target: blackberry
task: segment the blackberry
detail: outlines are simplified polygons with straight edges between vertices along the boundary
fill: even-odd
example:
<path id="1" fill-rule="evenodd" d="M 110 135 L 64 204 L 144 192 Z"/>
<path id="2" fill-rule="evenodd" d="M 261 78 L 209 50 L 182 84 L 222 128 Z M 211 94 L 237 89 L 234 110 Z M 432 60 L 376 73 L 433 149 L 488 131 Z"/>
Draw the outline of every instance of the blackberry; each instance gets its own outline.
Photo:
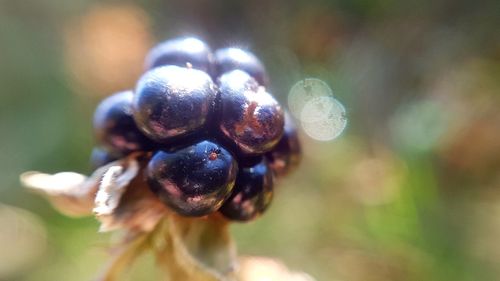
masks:
<path id="1" fill-rule="evenodd" d="M 137 125 L 144 133 L 152 139 L 157 141 L 166 143 L 180 137 L 195 134 L 202 131 L 213 113 L 213 109 L 216 96 L 216 89 L 209 75 L 199 70 L 185 68 L 174 66 L 164 66 L 146 72 L 138 81 L 133 102 L 132 109 L 133 115 Z"/>
<path id="2" fill-rule="evenodd" d="M 94 114 L 93 125 L 96 138 L 102 145 L 115 154 L 126 154 L 134 151 L 149 150 L 154 147 L 154 143 L 143 134 L 137 127 L 132 115 L 132 105 L 133 93 L 129 91 L 120 92 L 108 97 L 101 102 L 96 109 Z"/>
<path id="3" fill-rule="evenodd" d="M 161 151 L 156 152 L 148 164 L 147 171 L 148 182 L 152 191 L 167 205 L 180 214 L 186 216 L 203 216 L 216 211 L 230 194 L 234 185 L 238 169 L 236 161 L 228 151 L 222 147 L 206 140 L 196 144 L 172 153 Z"/>
<path id="4" fill-rule="evenodd" d="M 299 164 L 301 160 L 301 149 L 300 140 L 299 140 L 296 127 L 289 113 L 285 113 L 285 118 L 284 133 L 277 145 L 270 152 L 266 153 L 266 157 L 269 162 L 271 168 L 277 177 L 282 177 L 288 174 L 294 170 Z"/>
<path id="5" fill-rule="evenodd" d="M 266 91 L 268 80 L 265 68 L 256 56 L 249 52 L 238 48 L 219 49 L 213 56 L 210 47 L 201 40 L 191 37 L 184 37 L 163 42 L 152 49 L 146 59 L 146 71 L 137 82 L 135 90 L 118 93 L 102 101 L 94 115 L 94 130 L 99 145 L 92 151 L 91 164 L 97 168 L 134 152 L 149 152 L 134 154 L 145 169 L 145 176 L 149 187 L 161 202 L 180 215 L 195 217 L 204 216 L 219 211 L 228 220 L 247 221 L 257 218 L 268 208 L 273 196 L 273 176 L 282 177 L 294 169 L 299 163 L 301 151 L 296 129 L 291 119 L 272 95 Z"/>
<path id="6" fill-rule="evenodd" d="M 183 37 L 179 38 L 168 40 L 161 43 L 154 47 L 147 55 L 145 64 L 147 69 L 151 69 L 159 66 L 174 65 L 184 67 L 190 67 L 209 73 L 213 72 L 213 56 L 209 46 L 204 42 L 194 37 Z"/>
<path id="7" fill-rule="evenodd" d="M 268 86 L 268 79 L 266 71 L 264 66 L 260 60 L 256 56 L 250 52 L 239 48 L 230 47 L 230 48 L 219 49 L 215 53 L 215 65 L 216 77 L 219 77 L 224 74 L 233 70 L 241 70 L 247 73 L 255 79 L 260 85 L 264 86 Z"/>
<path id="8" fill-rule="evenodd" d="M 219 127 L 224 136 L 238 148 L 238 154 L 247 155 L 253 155 L 263 153 L 269 151 L 275 146 L 283 134 L 284 118 L 284 114 L 282 108 L 272 95 L 266 92 L 263 87 L 256 87 L 255 80 L 246 73 L 239 70 L 236 70 L 225 74 L 220 79 L 220 122 Z"/>
<path id="9" fill-rule="evenodd" d="M 265 211 L 271 203 L 273 196 L 273 178 L 272 173 L 264 161 L 263 161 L 252 167 L 240 169 L 238 174 L 233 192 L 221 208 L 220 211 L 224 216 L 232 220 L 241 221 L 248 221 L 254 219 Z"/>
<path id="10" fill-rule="evenodd" d="M 90 160 L 90 166 L 94 169 L 96 169 L 114 161 L 118 160 L 122 155 L 114 153 L 111 152 L 103 148 L 99 147 L 94 147 L 91 153 Z"/>

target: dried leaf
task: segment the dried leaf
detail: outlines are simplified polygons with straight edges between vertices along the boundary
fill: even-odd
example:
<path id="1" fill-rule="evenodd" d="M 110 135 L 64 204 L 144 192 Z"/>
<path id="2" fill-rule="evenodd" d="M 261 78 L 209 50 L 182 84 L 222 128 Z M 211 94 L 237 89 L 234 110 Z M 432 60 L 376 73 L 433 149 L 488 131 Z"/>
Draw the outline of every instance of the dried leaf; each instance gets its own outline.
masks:
<path id="1" fill-rule="evenodd" d="M 20 176 L 21 183 L 32 191 L 40 193 L 48 197 L 49 201 L 61 212 L 70 216 L 84 216 L 91 215 L 96 191 L 103 173 L 107 170 L 107 165 L 97 170 L 89 177 L 73 172 L 63 172 L 52 175 L 34 171 L 26 172 Z"/>

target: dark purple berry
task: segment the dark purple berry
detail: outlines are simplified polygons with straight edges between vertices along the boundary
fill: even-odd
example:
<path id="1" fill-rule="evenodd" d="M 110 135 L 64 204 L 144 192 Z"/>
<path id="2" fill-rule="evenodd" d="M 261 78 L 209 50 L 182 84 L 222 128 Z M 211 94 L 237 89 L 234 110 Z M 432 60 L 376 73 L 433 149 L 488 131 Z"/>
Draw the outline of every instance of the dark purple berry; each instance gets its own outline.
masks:
<path id="1" fill-rule="evenodd" d="M 297 167 L 301 160 L 301 149 L 300 142 L 298 136 L 296 127 L 290 115 L 287 112 L 285 115 L 285 120 L 284 133 L 277 145 L 269 152 L 265 154 L 268 161 L 269 165 L 277 177 L 282 177 L 293 171 Z"/>
<path id="2" fill-rule="evenodd" d="M 103 100 L 95 110 L 93 124 L 96 137 L 99 142 L 110 151 L 114 151 L 126 154 L 134 151 L 151 149 L 153 144 L 137 127 L 132 115 L 132 104 L 133 94 L 130 90 L 112 95 Z"/>
<path id="3" fill-rule="evenodd" d="M 241 70 L 247 73 L 255 79 L 260 85 L 267 86 L 268 84 L 268 79 L 265 68 L 259 59 L 252 53 L 239 48 L 223 48 L 225 49 L 220 49 L 215 52 L 216 78 L 226 73 L 236 69 Z"/>
<path id="4" fill-rule="evenodd" d="M 114 153 L 110 152 L 106 149 L 99 147 L 94 147 L 91 153 L 90 162 L 92 169 L 96 169 L 114 161 L 118 160 L 121 156 L 121 155 Z"/>
<path id="5" fill-rule="evenodd" d="M 201 132 L 208 122 L 213 112 L 214 102 L 217 94 L 215 86 L 209 76 L 200 70 L 184 68 L 175 66 L 166 66 L 153 69 L 145 73 L 140 79 L 137 85 L 132 107 L 134 118 L 139 128 L 148 136 L 154 140 L 161 142 L 167 143 L 178 137 L 191 135 Z"/>
<path id="6" fill-rule="evenodd" d="M 208 141 L 203 141 L 192 146 L 170 153 L 162 151 L 158 151 L 152 158 L 148 164 L 147 171 L 148 182 L 152 191 L 157 194 L 161 201 L 180 214 L 186 216 L 203 216 L 211 213 L 219 209 L 223 202 L 230 194 L 233 188 L 238 170 L 237 163 L 230 153 L 219 145 Z"/>
<path id="7" fill-rule="evenodd" d="M 239 167 L 251 167 L 256 165 L 262 161 L 264 157 L 260 154 L 261 155 L 249 156 L 240 156 L 238 157 L 238 161 Z"/>
<path id="8" fill-rule="evenodd" d="M 244 168 L 239 170 L 235 185 L 230 197 L 226 200 L 220 210 L 221 213 L 226 217 L 232 220 L 241 221 L 250 221 L 263 213 L 271 203 L 273 195 L 273 179 L 271 170 L 267 167 L 266 163 L 263 161 L 252 167 Z"/>
<path id="9" fill-rule="evenodd" d="M 184 67 L 190 67 L 201 70 L 208 73 L 212 72 L 213 66 L 213 56 L 208 45 L 199 39 L 192 37 L 184 37 L 165 41 L 154 47 L 149 53 L 146 58 L 146 69 L 150 69 L 161 66 L 174 65 Z"/>
<path id="10" fill-rule="evenodd" d="M 247 155 L 253 155 L 263 153 L 272 149 L 277 143 L 283 134 L 284 116 L 282 108 L 272 95 L 266 92 L 263 87 L 256 86 L 255 81 L 246 73 L 239 70 L 237 70 L 224 74 L 220 79 L 220 129 L 227 141 L 234 143 L 238 149 L 238 154 Z"/>

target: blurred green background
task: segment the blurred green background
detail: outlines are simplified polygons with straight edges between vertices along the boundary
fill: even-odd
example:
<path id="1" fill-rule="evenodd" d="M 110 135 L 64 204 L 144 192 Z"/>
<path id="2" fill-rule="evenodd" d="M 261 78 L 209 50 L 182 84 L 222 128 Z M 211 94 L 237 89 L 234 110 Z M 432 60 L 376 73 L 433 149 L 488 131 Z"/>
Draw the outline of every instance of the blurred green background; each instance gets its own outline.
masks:
<path id="1" fill-rule="evenodd" d="M 97 234 L 98 224 L 94 218 L 72 219 L 58 214 L 44 198 L 28 193 L 20 187 L 17 176 L 25 170 L 90 172 L 88 158 L 94 144 L 91 128 L 92 112 L 99 100 L 115 91 L 131 88 L 140 74 L 145 53 L 155 42 L 183 34 L 193 34 L 205 39 L 215 48 L 235 44 L 249 47 L 265 62 L 271 77 L 271 90 L 285 105 L 290 87 L 302 78 L 315 77 L 327 82 L 348 111 L 349 123 L 344 134 L 332 142 L 316 142 L 303 133 L 304 159 L 299 170 L 280 185 L 272 208 L 258 221 L 232 226 L 241 254 L 271 256 L 282 260 L 293 269 L 304 270 L 319 280 L 349 281 L 428 280 L 500 280 L 500 80 L 500 1 L 428 1 L 362 0 L 254 1 L 112 1 L 0 0 L 0 280 L 91 280 L 106 261 L 109 234 Z M 130 280 L 150 280 L 157 275 L 150 257 L 145 257 L 132 270 Z"/>

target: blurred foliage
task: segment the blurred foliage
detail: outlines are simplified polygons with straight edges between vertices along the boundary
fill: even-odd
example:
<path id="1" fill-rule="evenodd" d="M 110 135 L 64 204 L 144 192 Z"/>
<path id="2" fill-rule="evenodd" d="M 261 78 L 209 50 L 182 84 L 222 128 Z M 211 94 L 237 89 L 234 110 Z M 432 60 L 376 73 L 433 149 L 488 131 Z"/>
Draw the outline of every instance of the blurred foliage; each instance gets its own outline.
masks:
<path id="1" fill-rule="evenodd" d="M 232 44 L 247 46 L 256 52 L 267 65 L 273 82 L 271 90 L 284 104 L 291 85 L 306 77 L 317 77 L 327 82 L 348 110 L 349 124 L 345 133 L 334 142 L 318 143 L 302 135 L 305 157 L 300 169 L 279 187 L 272 207 L 263 218 L 248 224 L 235 224 L 233 228 L 241 253 L 278 257 L 293 268 L 304 270 L 320 280 L 358 281 L 399 280 L 498 280 L 500 273 L 500 219 L 500 78 L 499 1 L 395 1 L 391 0 L 239 1 L 159 1 L 126 2 L 110 1 L 0 0 L 0 200 L 0 261 L 0 280 L 89 280 L 98 272 L 107 256 L 106 247 L 109 236 L 96 233 L 98 226 L 94 219 L 70 219 L 57 214 L 44 199 L 25 192 L 19 186 L 18 175 L 26 170 L 89 172 L 88 159 L 93 143 L 91 120 L 94 107 L 101 98 L 116 91 L 132 87 L 141 72 L 144 54 L 154 42 L 183 34 L 194 34 L 206 39 L 215 48 Z M 132 269 L 130 280 L 149 280 L 157 274 L 148 256 Z"/>

